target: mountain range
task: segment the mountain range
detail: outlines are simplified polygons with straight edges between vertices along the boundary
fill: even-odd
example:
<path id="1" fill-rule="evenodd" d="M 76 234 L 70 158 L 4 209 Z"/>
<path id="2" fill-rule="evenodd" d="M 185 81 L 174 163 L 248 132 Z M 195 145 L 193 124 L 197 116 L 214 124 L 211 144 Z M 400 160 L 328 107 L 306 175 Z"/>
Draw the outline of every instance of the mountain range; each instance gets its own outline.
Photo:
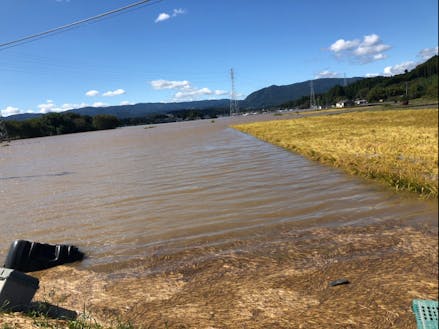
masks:
<path id="1" fill-rule="evenodd" d="M 312 81 L 315 94 L 324 93 L 336 85 L 351 84 L 363 78 L 357 77 L 354 78 L 327 78 L 312 80 L 280 86 L 274 85 L 258 90 L 250 94 L 243 100 L 239 101 L 239 108 L 248 110 L 265 108 L 278 106 L 287 102 L 295 100 L 310 94 L 310 86 Z M 98 114 L 106 114 L 113 115 L 121 119 L 140 117 L 155 113 L 160 114 L 184 110 L 198 110 L 218 108 L 228 108 L 230 99 L 221 99 L 219 100 L 208 100 L 184 102 L 164 103 L 140 103 L 132 105 L 125 105 L 101 107 L 86 107 L 65 111 L 85 115 L 94 116 Z M 17 120 L 19 121 L 38 117 L 44 114 L 26 113 L 9 116 L 2 119 L 8 120 Z"/>
<path id="2" fill-rule="evenodd" d="M 326 92 L 337 85 L 351 84 L 363 78 L 359 77 L 354 77 L 352 78 L 325 78 L 301 82 L 288 85 L 283 85 L 279 86 L 275 85 L 261 89 L 252 93 L 246 97 L 247 98 L 239 103 L 240 107 L 246 109 L 260 108 L 278 106 L 293 100 L 296 100 L 305 96 L 310 96 L 311 82 L 313 83 L 313 88 L 316 95 Z"/>

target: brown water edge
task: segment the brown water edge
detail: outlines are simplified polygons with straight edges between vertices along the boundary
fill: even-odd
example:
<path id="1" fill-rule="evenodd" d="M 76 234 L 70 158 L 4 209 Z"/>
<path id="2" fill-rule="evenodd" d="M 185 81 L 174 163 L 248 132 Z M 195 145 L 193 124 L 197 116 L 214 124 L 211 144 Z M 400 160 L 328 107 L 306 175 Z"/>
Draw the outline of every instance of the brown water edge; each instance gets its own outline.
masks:
<path id="1" fill-rule="evenodd" d="M 437 230 L 427 226 L 405 226 L 396 221 L 363 226 L 309 228 L 287 224 L 277 225 L 270 234 L 276 234 L 280 237 L 273 241 L 261 230 L 254 241 L 234 241 L 232 245 L 202 247 L 162 257 L 159 251 L 152 257 L 130 264 L 134 273 L 145 273 L 138 276 L 109 274 L 77 269 L 73 266 L 62 266 L 33 274 L 40 279 L 40 289 L 35 299 L 80 312 L 85 308 L 101 323 L 110 324 L 119 319 L 143 328 L 415 328 L 415 318 L 410 306 L 413 298 L 438 300 L 438 261 Z M 328 283 L 340 278 L 347 279 L 352 283 L 329 288 Z M 151 274 L 150 268 L 167 268 Z M 4 317 L 0 322 L 13 320 Z M 23 323 L 22 328 L 31 327 Z"/>

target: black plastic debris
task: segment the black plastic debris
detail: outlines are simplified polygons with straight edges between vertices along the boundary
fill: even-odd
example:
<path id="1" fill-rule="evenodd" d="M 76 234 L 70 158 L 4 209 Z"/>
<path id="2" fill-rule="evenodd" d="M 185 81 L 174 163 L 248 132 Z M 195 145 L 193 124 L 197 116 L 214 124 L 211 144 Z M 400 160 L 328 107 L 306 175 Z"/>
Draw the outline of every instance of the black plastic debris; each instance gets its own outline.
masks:
<path id="1" fill-rule="evenodd" d="M 27 241 L 25 240 L 16 240 L 11 245 L 4 266 L 6 268 L 13 269 L 24 272 L 29 272 L 41 270 L 63 264 L 82 260 L 85 254 L 76 247 L 72 245 L 65 245 L 61 244 L 57 245 L 53 245 Z"/>
<path id="2" fill-rule="evenodd" d="M 350 281 L 346 279 L 339 279 L 334 281 L 333 281 L 329 283 L 329 286 L 333 287 L 334 286 L 350 284 Z"/>
<path id="3" fill-rule="evenodd" d="M 39 280 L 36 278 L 12 269 L 4 268 L 0 267 L 0 309 L 5 310 L 11 310 L 16 311 L 25 310 L 34 296 L 39 286 Z"/>

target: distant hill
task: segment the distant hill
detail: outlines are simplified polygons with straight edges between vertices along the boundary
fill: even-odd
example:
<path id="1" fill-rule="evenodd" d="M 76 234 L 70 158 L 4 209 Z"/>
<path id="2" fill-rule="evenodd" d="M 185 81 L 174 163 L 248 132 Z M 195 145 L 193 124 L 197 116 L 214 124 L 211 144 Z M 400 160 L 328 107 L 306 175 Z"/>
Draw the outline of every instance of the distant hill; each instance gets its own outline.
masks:
<path id="1" fill-rule="evenodd" d="M 20 121 L 37 118 L 42 116 L 45 114 L 39 113 L 23 113 L 21 114 L 12 115 L 5 117 L 0 117 L 1 120 L 10 121 Z"/>
<path id="2" fill-rule="evenodd" d="M 78 109 L 69 110 L 69 112 L 73 112 L 78 114 L 94 116 L 98 114 L 106 114 L 113 115 L 121 119 L 140 117 L 155 113 L 157 114 L 166 113 L 183 110 L 197 110 L 222 107 L 229 107 L 229 99 L 222 99 L 220 100 L 209 100 L 185 102 L 165 103 L 140 103 L 132 105 L 126 105 L 102 107 L 86 107 Z"/>
<path id="3" fill-rule="evenodd" d="M 310 80 L 292 84 L 279 86 L 275 85 L 261 89 L 252 93 L 244 100 L 240 102 L 240 108 L 260 108 L 276 106 L 287 102 L 296 100 L 304 96 L 310 96 L 310 83 L 313 82 L 313 85 L 315 94 L 320 94 L 325 92 L 337 85 L 344 85 L 344 78 L 324 78 L 322 79 Z M 345 78 L 348 85 L 362 79 L 361 77 L 355 77 L 351 78 Z"/>
<path id="4" fill-rule="evenodd" d="M 209 100 L 185 102 L 163 103 L 140 103 L 132 105 L 107 106 L 105 107 L 86 107 L 65 111 L 67 112 L 76 113 L 82 115 L 94 116 L 100 114 L 104 114 L 113 115 L 120 119 L 133 118 L 147 116 L 151 114 L 163 114 L 177 111 L 190 110 L 203 110 L 215 108 L 229 108 L 229 99 L 222 99 L 220 100 Z M 39 117 L 44 114 L 38 114 L 26 113 L 24 114 L 13 115 L 3 118 L 8 121 L 13 120 L 20 121 Z"/>

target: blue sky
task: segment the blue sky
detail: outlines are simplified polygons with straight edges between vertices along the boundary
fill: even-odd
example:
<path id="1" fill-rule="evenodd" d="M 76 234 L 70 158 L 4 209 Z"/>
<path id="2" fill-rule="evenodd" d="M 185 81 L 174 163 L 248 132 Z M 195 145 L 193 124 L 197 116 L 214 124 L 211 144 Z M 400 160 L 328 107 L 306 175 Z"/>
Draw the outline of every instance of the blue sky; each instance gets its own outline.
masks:
<path id="1" fill-rule="evenodd" d="M 236 91 L 240 99 L 265 86 L 290 84 L 320 77 L 344 77 L 398 74 L 417 65 L 438 52 L 438 0 L 371 0 L 365 1 L 329 0 L 162 0 L 97 21 L 90 22 L 65 31 L 12 47 L 0 47 L 0 113 L 4 116 L 25 112 L 44 113 L 80 107 L 131 104 L 142 102 L 167 102 L 224 98 L 230 98 L 230 68 L 234 69 Z M 0 12 L 0 44 L 87 18 L 136 2 L 131 0 L 2 0 Z"/>

